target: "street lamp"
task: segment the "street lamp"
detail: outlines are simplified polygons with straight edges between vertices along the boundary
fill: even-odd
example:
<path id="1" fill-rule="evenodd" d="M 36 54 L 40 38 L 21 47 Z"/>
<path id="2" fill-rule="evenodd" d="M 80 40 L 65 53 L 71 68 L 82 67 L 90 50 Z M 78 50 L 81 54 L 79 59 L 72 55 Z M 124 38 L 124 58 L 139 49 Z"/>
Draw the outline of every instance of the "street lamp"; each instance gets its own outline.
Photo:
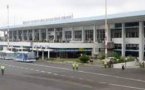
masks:
<path id="1" fill-rule="evenodd" d="M 107 15 L 107 0 L 105 0 L 105 59 L 109 58 L 108 57 L 108 44 L 107 46 L 108 40 L 108 28 Z"/>

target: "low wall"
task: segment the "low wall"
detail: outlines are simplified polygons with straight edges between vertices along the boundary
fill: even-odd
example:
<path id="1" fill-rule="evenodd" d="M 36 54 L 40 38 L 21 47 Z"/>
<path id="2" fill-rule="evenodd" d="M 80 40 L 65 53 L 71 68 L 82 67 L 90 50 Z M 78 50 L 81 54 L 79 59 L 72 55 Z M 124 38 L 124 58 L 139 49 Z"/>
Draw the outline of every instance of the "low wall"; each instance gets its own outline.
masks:
<path id="1" fill-rule="evenodd" d="M 113 68 L 121 68 L 123 64 L 125 66 L 126 65 L 126 68 L 139 66 L 139 62 L 133 61 L 129 62 L 127 62 L 125 63 L 127 64 L 123 63 L 113 64 Z"/>

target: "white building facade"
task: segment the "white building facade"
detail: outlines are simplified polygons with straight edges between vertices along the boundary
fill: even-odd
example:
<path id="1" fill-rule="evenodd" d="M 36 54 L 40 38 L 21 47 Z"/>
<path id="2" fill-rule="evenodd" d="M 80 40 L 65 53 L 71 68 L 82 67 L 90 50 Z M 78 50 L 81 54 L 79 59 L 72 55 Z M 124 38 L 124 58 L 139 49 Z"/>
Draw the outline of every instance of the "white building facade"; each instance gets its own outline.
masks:
<path id="1" fill-rule="evenodd" d="M 99 54 L 104 52 L 105 44 L 105 33 L 104 16 L 101 16 L 97 17 L 81 18 L 75 19 L 61 20 L 42 22 L 41 23 L 25 24 L 17 26 L 10 26 L 9 36 L 10 42 L 10 47 L 24 47 L 30 49 L 30 48 L 34 50 L 37 54 L 37 56 L 44 56 L 48 58 L 53 57 L 60 57 L 73 58 L 78 57 L 83 53 L 90 55 L 99 55 Z M 126 56 L 131 55 L 139 58 L 140 61 L 144 60 L 144 48 L 145 43 L 144 42 L 145 38 L 144 32 L 145 34 L 145 11 L 139 11 L 135 12 L 125 13 L 110 15 L 108 15 L 108 50 L 113 51 L 119 52 L 122 56 Z M 7 45 L 6 38 L 4 39 L 4 40 L 0 42 L 1 47 L 5 46 Z M 6 37 L 7 27 L 3 27 L 5 28 L 0 28 L 0 30 L 4 32 L 5 36 Z"/>

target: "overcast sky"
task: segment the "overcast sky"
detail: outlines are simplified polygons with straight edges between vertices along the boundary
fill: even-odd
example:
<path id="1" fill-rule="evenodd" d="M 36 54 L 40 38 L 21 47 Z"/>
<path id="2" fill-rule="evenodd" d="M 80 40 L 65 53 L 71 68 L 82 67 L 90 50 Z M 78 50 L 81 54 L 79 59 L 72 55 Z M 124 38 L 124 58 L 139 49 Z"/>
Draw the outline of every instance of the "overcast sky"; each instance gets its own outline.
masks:
<path id="1" fill-rule="evenodd" d="M 6 5 L 9 5 L 10 12 L 9 17 L 10 15 L 10 21 L 9 19 L 10 25 L 15 25 L 22 24 L 23 21 L 35 20 L 40 19 L 48 18 L 60 16 L 64 16 L 73 14 L 74 19 L 75 18 L 86 17 L 95 16 L 104 15 L 104 10 L 105 0 L 0 0 L 0 27 L 6 26 L 7 24 L 7 10 Z M 141 10 L 145 10 L 145 0 L 108 0 L 108 14 L 112 14 L 117 13 L 127 12 Z"/>

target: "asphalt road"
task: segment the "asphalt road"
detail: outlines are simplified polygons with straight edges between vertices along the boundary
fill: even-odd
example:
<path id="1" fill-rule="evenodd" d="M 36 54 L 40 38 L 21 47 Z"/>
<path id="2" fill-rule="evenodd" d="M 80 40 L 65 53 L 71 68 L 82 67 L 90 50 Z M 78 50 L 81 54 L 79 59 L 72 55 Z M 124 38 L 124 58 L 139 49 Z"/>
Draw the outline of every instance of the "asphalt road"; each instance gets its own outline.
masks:
<path id="1" fill-rule="evenodd" d="M 124 71 L 120 69 L 105 69 L 98 66 L 92 66 L 80 65 L 78 71 L 73 71 L 71 65 L 69 64 L 65 64 L 46 62 L 41 62 L 29 63 L 17 62 L 10 60 L 0 60 L 0 64 L 2 64 L 6 66 L 5 72 L 5 76 L 0 75 L 0 90 L 145 90 L 145 68 L 143 69 L 125 69 Z"/>

